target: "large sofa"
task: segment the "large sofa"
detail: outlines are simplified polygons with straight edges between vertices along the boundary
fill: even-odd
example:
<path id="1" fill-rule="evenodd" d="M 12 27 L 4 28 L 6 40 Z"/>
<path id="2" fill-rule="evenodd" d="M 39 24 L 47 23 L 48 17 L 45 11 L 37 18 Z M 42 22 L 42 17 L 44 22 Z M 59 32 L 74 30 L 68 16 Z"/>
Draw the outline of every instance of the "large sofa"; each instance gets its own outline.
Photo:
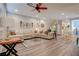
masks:
<path id="1" fill-rule="evenodd" d="M 35 29 L 35 31 L 27 33 L 22 33 L 14 35 L 9 35 L 9 37 L 21 37 L 21 38 L 26 40 L 29 39 L 37 38 L 46 39 L 48 40 L 53 39 L 53 32 L 43 31 L 37 32 Z"/>

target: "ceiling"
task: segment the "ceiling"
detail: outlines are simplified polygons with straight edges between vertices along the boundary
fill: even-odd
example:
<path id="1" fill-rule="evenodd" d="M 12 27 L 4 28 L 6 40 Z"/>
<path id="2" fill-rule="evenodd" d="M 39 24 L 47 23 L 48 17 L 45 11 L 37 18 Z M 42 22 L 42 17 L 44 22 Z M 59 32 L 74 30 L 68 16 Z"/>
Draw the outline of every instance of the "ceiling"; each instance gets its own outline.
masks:
<path id="1" fill-rule="evenodd" d="M 47 8 L 48 6 L 48 9 L 43 11 L 40 12 L 42 13 L 38 13 L 35 9 L 34 11 L 34 8 L 30 7 L 25 3 L 8 3 L 7 6 L 7 11 L 11 13 L 23 15 L 28 16 L 37 17 L 45 19 L 61 19 L 72 18 L 79 17 L 79 4 L 77 3 L 44 3 L 42 4 L 46 6 Z"/>

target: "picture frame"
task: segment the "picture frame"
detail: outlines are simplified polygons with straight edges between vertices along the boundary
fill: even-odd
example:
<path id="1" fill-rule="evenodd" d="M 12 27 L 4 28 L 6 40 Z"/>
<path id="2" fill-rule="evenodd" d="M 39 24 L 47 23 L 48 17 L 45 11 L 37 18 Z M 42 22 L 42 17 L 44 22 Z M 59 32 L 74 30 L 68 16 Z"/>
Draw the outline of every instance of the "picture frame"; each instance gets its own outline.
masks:
<path id="1" fill-rule="evenodd" d="M 41 28 L 44 28 L 44 24 L 42 22 L 41 24 Z"/>
<path id="2" fill-rule="evenodd" d="M 20 28 L 28 29 L 33 28 L 33 22 L 26 22 L 20 21 Z"/>

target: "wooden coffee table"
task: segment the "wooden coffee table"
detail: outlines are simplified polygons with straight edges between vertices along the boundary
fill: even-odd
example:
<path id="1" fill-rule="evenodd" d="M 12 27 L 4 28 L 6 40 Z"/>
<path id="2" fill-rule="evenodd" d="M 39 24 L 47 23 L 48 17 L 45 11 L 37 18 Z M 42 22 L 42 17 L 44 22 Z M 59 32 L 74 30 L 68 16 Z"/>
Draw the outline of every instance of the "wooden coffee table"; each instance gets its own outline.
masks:
<path id="1" fill-rule="evenodd" d="M 11 53 L 16 56 L 18 56 L 18 54 L 16 54 L 17 52 L 15 48 L 16 44 L 22 42 L 20 38 L 6 38 L 6 40 L 0 41 L 0 45 L 1 45 L 6 48 L 5 56 L 7 56 L 11 54 Z M 2 54 L 1 52 L 0 55 Z"/>

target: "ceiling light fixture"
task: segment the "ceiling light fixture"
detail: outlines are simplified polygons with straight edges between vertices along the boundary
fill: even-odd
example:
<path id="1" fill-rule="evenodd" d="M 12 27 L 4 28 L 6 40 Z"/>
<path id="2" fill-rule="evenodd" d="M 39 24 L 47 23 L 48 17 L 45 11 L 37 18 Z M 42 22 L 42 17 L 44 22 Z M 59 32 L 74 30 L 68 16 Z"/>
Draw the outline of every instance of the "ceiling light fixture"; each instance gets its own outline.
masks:
<path id="1" fill-rule="evenodd" d="M 68 18 L 68 16 L 65 17 Z"/>
<path id="2" fill-rule="evenodd" d="M 15 8 L 15 12 L 18 12 L 17 8 L 16 10 Z"/>
<path id="3" fill-rule="evenodd" d="M 64 13 L 61 13 L 61 15 L 64 15 Z"/>

